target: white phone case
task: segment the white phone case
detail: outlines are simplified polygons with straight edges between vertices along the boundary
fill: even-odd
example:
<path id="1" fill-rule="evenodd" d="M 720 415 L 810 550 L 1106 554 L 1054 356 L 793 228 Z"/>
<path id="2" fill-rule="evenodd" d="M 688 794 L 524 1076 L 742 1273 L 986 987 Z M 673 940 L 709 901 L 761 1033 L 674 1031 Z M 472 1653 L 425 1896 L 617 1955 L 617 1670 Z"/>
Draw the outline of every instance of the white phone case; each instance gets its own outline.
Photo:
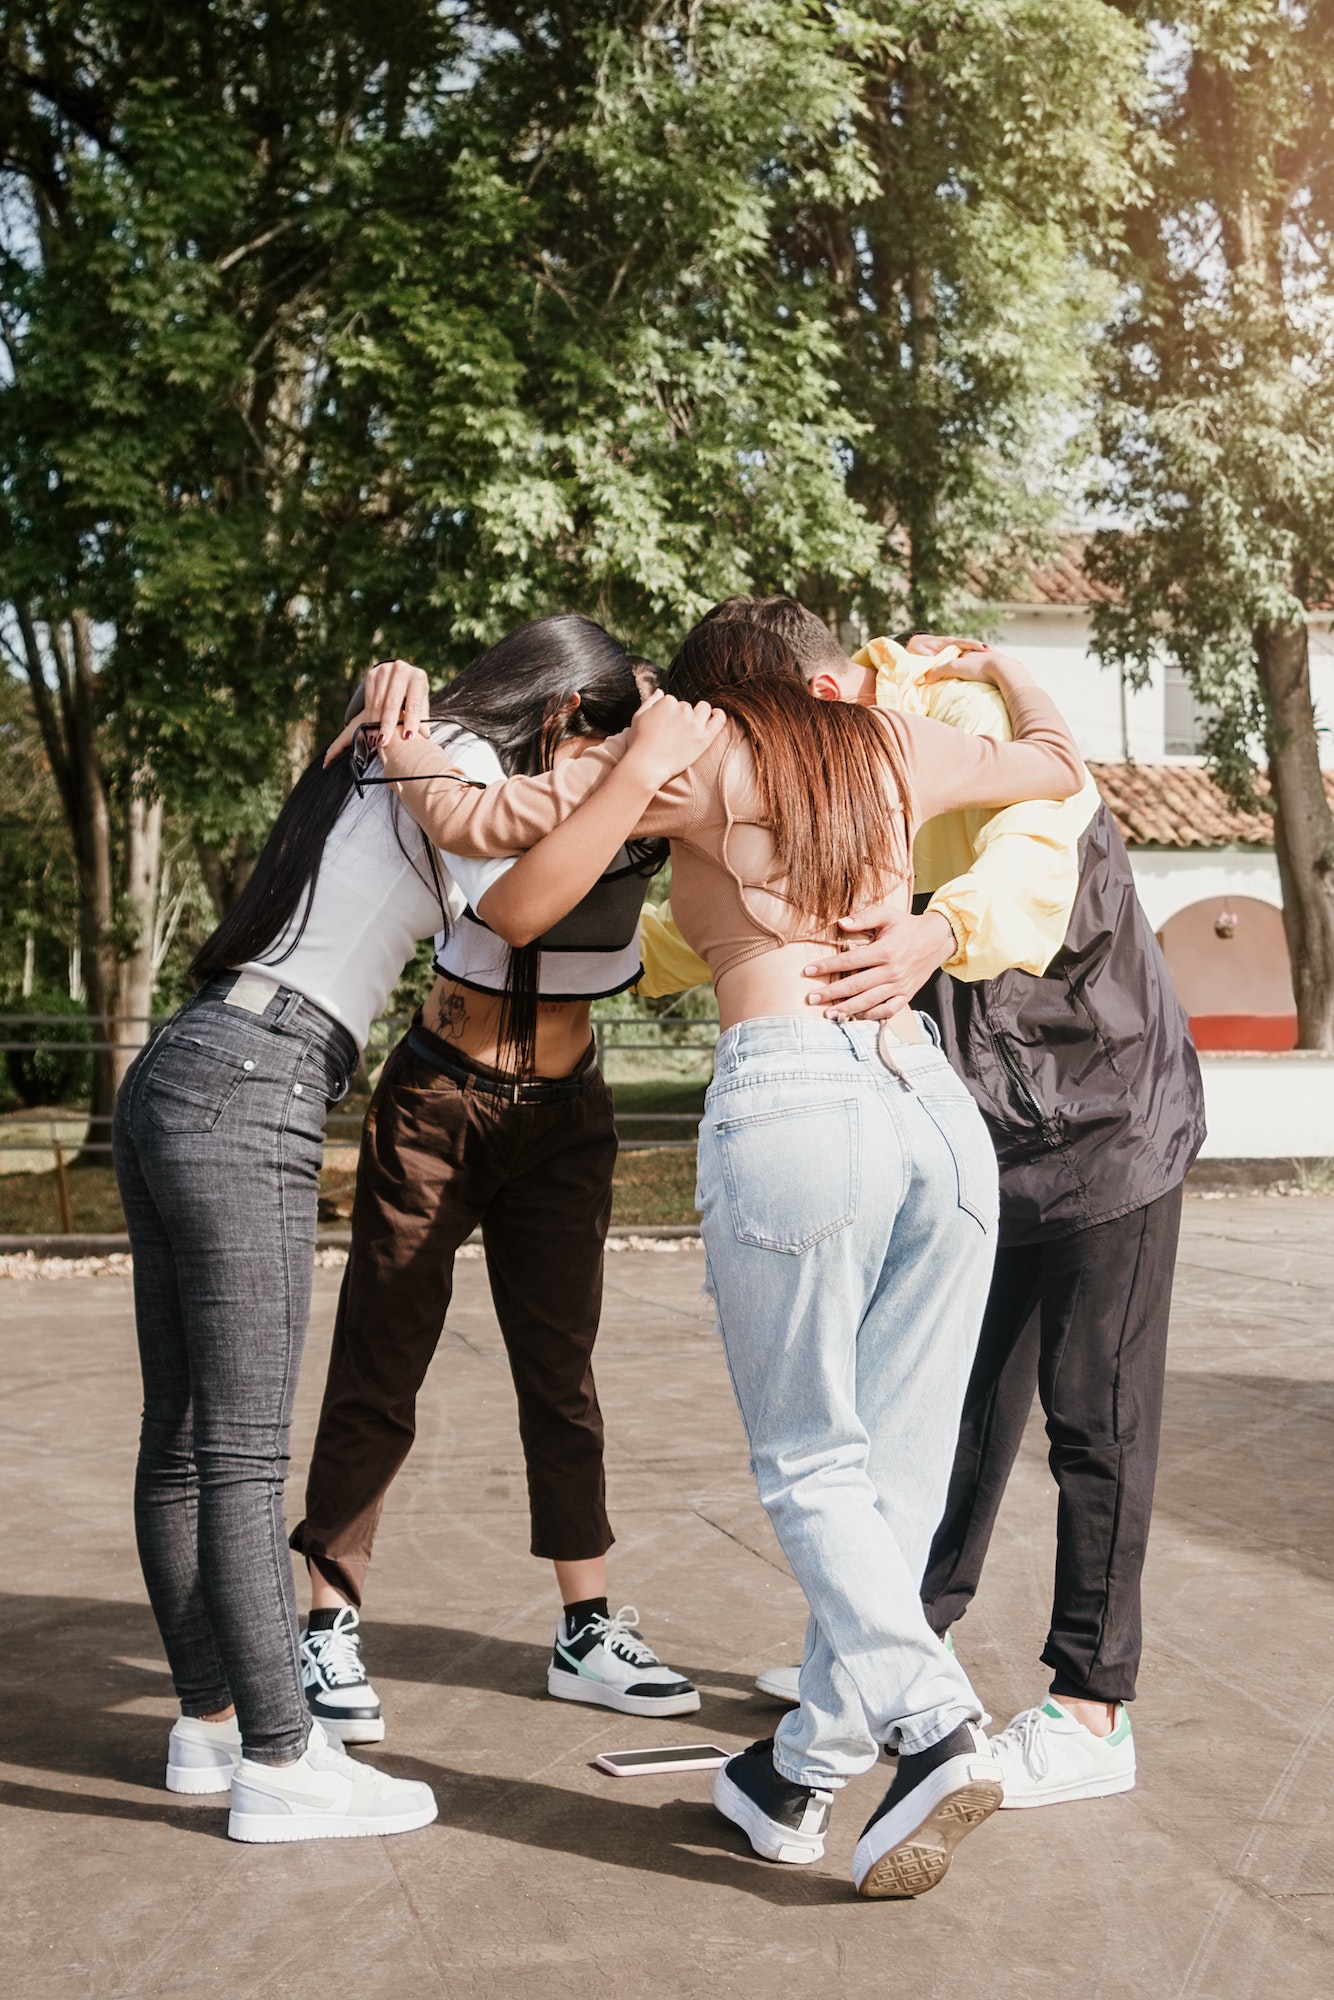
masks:
<path id="1" fill-rule="evenodd" d="M 710 1744 L 695 1746 L 673 1746 L 601 1753 L 594 1760 L 595 1766 L 611 1775 L 622 1778 L 696 1771 L 707 1771 L 719 1768 L 735 1753 Z M 628 1765 L 616 1763 L 610 1760 L 629 1756 L 656 1760 Z M 683 1750 L 691 1753 L 683 1757 Z"/>

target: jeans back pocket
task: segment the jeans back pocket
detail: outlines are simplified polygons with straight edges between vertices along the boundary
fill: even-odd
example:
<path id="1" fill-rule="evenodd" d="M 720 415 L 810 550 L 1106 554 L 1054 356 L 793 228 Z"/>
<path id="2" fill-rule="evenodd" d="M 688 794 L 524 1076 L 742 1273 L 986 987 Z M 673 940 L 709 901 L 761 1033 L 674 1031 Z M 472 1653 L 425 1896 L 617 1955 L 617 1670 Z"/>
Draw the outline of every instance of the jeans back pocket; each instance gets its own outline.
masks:
<path id="1" fill-rule="evenodd" d="M 951 1154 L 957 1178 L 959 1205 L 990 1233 L 996 1229 L 998 1218 L 998 1172 L 995 1151 L 985 1124 L 975 1102 L 961 1083 L 955 1089 L 941 1093 L 919 1088 L 919 1102 L 941 1134 Z"/>
<path id="2" fill-rule="evenodd" d="M 151 1120 L 163 1132 L 184 1134 L 212 1132 L 247 1074 L 255 1069 L 255 1060 L 191 1034 L 176 1033 L 157 1053 L 141 1085 L 143 1107 Z"/>
<path id="3" fill-rule="evenodd" d="M 708 1127 L 718 1150 L 734 1233 L 741 1244 L 796 1255 L 852 1224 L 857 1208 L 860 1155 L 858 1105 L 852 1097 L 714 1118 Z"/>

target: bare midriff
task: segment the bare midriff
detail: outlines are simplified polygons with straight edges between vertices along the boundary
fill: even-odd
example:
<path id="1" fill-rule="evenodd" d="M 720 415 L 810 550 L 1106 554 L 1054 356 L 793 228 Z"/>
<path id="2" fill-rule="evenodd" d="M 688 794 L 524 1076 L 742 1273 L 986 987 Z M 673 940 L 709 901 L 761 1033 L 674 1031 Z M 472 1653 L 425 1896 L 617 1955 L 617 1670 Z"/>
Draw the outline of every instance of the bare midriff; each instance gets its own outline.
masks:
<path id="1" fill-rule="evenodd" d="M 470 1061 L 505 1071 L 514 1068 L 511 1054 L 500 1049 L 501 997 L 477 991 L 444 976 L 438 978 L 422 1009 L 423 1021 L 429 1031 Z M 552 1078 L 570 1075 L 585 1057 L 591 1038 L 591 1004 L 588 1000 L 542 1001 L 538 1003 L 534 1072 L 539 1076 Z"/>
<path id="2" fill-rule="evenodd" d="M 821 1011 L 809 1006 L 810 980 L 803 976 L 803 968 L 829 951 L 828 943 L 808 942 L 780 946 L 736 965 L 718 979 L 715 986 L 721 1028 L 725 1030 L 746 1020 L 767 1016 L 798 1015 L 808 1019 L 821 1019 Z M 910 1008 L 904 1008 L 888 1025 L 900 1040 L 919 1041 L 923 1034 Z"/>

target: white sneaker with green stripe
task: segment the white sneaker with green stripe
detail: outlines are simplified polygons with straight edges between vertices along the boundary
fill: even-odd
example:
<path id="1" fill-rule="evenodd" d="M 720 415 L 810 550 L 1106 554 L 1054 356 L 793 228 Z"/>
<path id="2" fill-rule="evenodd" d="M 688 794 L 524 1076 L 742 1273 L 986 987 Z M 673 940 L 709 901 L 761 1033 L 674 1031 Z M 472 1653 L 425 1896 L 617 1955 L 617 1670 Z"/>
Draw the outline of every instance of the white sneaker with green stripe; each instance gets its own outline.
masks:
<path id="1" fill-rule="evenodd" d="M 1136 1781 L 1136 1756 L 1131 1722 L 1124 1703 L 1118 1708 L 1115 1725 L 1109 1737 L 1098 1737 L 1050 1695 L 1039 1705 L 1019 1714 L 990 1742 L 1005 1785 L 1003 1809 L 1026 1808 L 1111 1795 L 1132 1790 Z"/>
<path id="2" fill-rule="evenodd" d="M 596 1615 L 576 1631 L 569 1634 L 564 1618 L 557 1629 L 548 1674 L 548 1692 L 557 1698 L 610 1708 L 623 1713 L 652 1717 L 671 1717 L 699 1710 L 699 1693 L 688 1679 L 661 1662 L 638 1630 L 639 1613 L 630 1605 L 610 1617 Z"/>

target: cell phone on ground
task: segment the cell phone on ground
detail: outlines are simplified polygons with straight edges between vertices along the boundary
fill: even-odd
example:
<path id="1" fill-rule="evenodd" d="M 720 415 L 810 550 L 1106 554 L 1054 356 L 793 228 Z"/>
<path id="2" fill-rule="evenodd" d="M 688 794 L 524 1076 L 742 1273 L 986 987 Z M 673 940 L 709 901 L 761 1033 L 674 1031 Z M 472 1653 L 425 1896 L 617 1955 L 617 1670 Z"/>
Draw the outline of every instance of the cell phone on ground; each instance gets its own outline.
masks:
<path id="1" fill-rule="evenodd" d="M 697 1744 L 600 1753 L 594 1760 L 596 1767 L 618 1777 L 627 1777 L 719 1768 L 735 1753 L 712 1744 Z"/>

